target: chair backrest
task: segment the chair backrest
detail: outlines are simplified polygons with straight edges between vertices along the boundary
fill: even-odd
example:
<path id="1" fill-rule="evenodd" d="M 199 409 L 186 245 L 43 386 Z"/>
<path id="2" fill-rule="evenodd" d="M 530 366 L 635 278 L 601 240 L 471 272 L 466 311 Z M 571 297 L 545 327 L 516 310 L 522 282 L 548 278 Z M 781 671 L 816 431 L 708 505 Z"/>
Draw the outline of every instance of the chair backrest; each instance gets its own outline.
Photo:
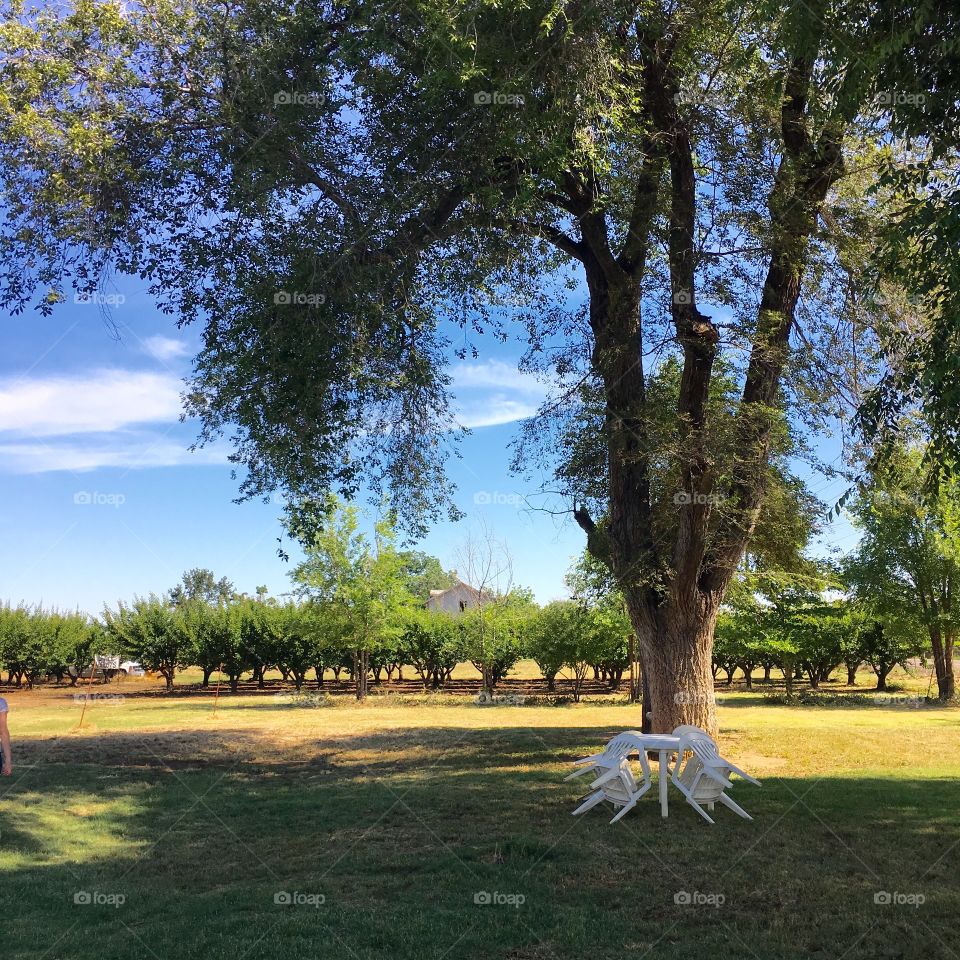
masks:
<path id="1" fill-rule="evenodd" d="M 694 725 L 683 724 L 677 727 L 672 732 L 673 736 L 680 737 L 692 737 L 703 738 L 715 744 L 713 738 L 705 731 Z"/>
<path id="2" fill-rule="evenodd" d="M 637 739 L 636 739 L 639 734 L 635 731 L 625 731 L 609 740 L 603 752 L 606 754 L 624 757 L 628 755 L 632 752 L 638 750 Z"/>

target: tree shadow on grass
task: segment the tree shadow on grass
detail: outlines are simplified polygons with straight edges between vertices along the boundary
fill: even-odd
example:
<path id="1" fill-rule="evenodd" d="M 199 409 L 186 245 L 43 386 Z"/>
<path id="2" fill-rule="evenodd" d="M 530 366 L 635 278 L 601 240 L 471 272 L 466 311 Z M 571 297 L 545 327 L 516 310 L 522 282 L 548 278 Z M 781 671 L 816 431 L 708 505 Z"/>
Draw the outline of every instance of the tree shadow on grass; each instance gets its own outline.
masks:
<path id="1" fill-rule="evenodd" d="M 598 727 L 436 728 L 336 737 L 310 743 L 311 756 L 263 755 L 267 742 L 252 743 L 249 730 L 205 731 L 207 755 L 177 733 L 101 733 L 97 753 L 69 756 L 45 754 L 47 744 L 22 744 L 36 756 L 0 802 L 0 844 L 8 838 L 30 856 L 23 867 L 0 881 L 5 960 L 40 956 L 99 958 L 353 958 L 540 957 L 801 958 L 949 957 L 960 904 L 955 878 L 957 781 L 951 779 L 823 777 L 764 778 L 763 789 L 737 784 L 733 794 L 756 818 L 751 823 L 718 809 L 714 828 L 702 821 L 671 787 L 671 817 L 661 820 L 654 790 L 619 825 L 609 825 L 610 808 L 570 817 L 583 785 L 563 782 L 567 761 L 598 744 Z M 51 832 L 68 823 L 78 834 L 77 855 L 57 855 Z M 85 795 L 98 813 L 88 823 L 65 810 Z M 19 836 L 6 833 L 16 809 Z"/>

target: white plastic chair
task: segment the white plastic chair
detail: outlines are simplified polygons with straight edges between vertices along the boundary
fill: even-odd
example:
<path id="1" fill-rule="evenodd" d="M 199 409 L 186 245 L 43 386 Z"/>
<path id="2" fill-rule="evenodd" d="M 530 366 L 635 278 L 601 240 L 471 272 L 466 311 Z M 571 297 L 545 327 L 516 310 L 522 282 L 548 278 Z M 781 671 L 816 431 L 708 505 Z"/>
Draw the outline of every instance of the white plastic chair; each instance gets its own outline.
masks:
<path id="1" fill-rule="evenodd" d="M 749 820 L 754 819 L 724 792 L 733 785 L 729 777 L 734 773 L 751 783 L 760 786 L 759 782 L 735 765 L 721 757 L 713 740 L 703 731 L 680 736 L 678 757 L 670 778 L 690 805 L 705 819 L 713 825 L 714 821 L 702 805 L 712 812 L 719 801 L 738 815 Z"/>
<path id="2" fill-rule="evenodd" d="M 573 813 L 574 817 L 585 812 L 605 800 L 619 810 L 610 822 L 615 823 L 623 817 L 652 786 L 652 780 L 648 763 L 644 752 L 638 749 L 635 731 L 627 731 L 611 739 L 602 753 L 589 756 L 575 762 L 580 768 L 564 779 L 569 780 L 588 772 L 598 775 L 591 785 L 595 790 Z M 642 775 L 641 782 L 637 781 L 629 760 L 631 753 L 637 753 Z"/>
<path id="3" fill-rule="evenodd" d="M 638 731 L 625 731 L 610 739 L 601 752 L 574 761 L 574 765 L 580 767 L 564 779 L 568 781 L 592 771 L 600 761 L 612 755 L 627 757 L 633 752 L 643 753 L 639 748 L 639 739 L 643 735 Z M 645 765 L 645 759 L 641 759 L 641 765 L 647 775 L 650 771 Z"/>
<path id="4" fill-rule="evenodd" d="M 688 736 L 704 738 L 717 745 L 711 736 L 705 731 L 694 725 L 684 724 L 677 727 L 672 731 L 672 735 L 678 737 Z"/>

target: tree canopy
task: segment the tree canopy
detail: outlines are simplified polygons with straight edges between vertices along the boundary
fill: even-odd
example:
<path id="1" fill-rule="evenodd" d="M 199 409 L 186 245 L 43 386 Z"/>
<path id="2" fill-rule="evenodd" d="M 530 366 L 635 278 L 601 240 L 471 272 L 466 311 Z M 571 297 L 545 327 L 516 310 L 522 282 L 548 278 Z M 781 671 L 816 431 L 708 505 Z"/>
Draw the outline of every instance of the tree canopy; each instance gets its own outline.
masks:
<path id="1" fill-rule="evenodd" d="M 0 166 L 5 198 L 0 239 L 0 306 L 49 312 L 69 294 L 94 296 L 113 270 L 138 275 L 179 322 L 205 324 L 186 407 L 202 421 L 202 441 L 229 432 L 246 497 L 282 489 L 296 501 L 322 502 L 330 494 L 388 496 L 402 524 L 417 534 L 437 515 L 458 515 L 444 467 L 458 433 L 448 363 L 477 350 L 484 334 L 526 342 L 525 368 L 547 374 L 555 389 L 544 412 L 593 417 L 604 468 L 599 512 L 587 499 L 568 504 L 593 553 L 610 567 L 620 586 L 649 671 L 656 727 L 715 722 L 710 706 L 695 707 L 710 677 L 710 643 L 721 601 L 762 515 L 786 419 L 815 428 L 852 409 L 870 389 L 907 391 L 919 381 L 897 344 L 905 314 L 890 304 L 912 293 L 946 304 L 931 282 L 915 286 L 905 253 L 929 252 L 942 264 L 955 234 L 949 164 L 955 162 L 956 12 L 935 1 L 907 4 L 786 0 L 747 8 L 727 0 L 501 4 L 493 0 L 412 0 L 401 5 L 331 1 L 292 8 L 261 0 L 225 8 L 213 2 L 75 3 L 65 7 L 13 5 L 0 28 Z M 884 299 L 870 273 L 899 242 L 898 269 L 883 269 Z M 949 399 L 943 366 L 930 388 Z M 569 470 L 565 447 L 554 447 L 559 474 Z M 582 281 L 585 303 L 566 288 Z M 669 361 L 678 376 L 658 382 Z"/>

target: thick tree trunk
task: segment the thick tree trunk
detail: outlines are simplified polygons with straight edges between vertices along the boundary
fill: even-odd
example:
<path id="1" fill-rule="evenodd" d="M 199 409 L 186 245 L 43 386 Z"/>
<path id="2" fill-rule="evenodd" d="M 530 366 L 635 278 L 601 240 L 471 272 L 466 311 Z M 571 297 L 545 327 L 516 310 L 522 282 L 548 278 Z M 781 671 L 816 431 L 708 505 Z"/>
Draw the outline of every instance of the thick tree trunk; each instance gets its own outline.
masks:
<path id="1" fill-rule="evenodd" d="M 847 667 L 847 686 L 856 686 L 856 680 L 859 664 L 854 665 L 852 666 L 848 664 Z"/>
<path id="2" fill-rule="evenodd" d="M 697 725 L 715 737 L 718 731 L 715 704 L 713 676 L 711 668 L 713 639 L 717 608 L 701 599 L 682 606 L 676 602 L 652 611 L 641 601 L 633 597 L 628 600 L 628 608 L 637 633 L 644 667 L 644 681 L 650 696 L 644 705 L 645 712 L 652 712 L 651 733 L 668 733 L 681 724 Z"/>

